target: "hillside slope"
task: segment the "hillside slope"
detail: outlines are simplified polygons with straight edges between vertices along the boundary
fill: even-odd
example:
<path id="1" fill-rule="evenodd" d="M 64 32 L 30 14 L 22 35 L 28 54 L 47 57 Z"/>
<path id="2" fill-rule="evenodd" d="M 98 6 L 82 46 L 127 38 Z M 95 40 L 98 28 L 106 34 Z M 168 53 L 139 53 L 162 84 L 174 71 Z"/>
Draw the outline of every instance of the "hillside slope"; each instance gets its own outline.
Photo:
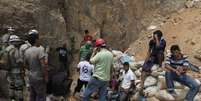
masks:
<path id="1" fill-rule="evenodd" d="M 169 49 L 172 44 L 178 44 L 181 48 L 183 53 L 189 56 L 190 60 L 194 63 L 200 66 L 201 66 L 201 62 L 193 57 L 196 55 L 198 55 L 197 53 L 201 48 L 201 4 L 199 3 L 195 5 L 197 6 L 196 7 L 188 8 L 184 8 L 175 13 L 174 13 L 163 18 L 153 20 L 155 21 L 154 23 L 156 24 L 151 25 L 152 28 L 157 27 L 156 29 L 158 29 L 162 30 L 164 34 L 164 38 L 166 39 L 167 43 L 167 45 L 166 50 L 170 50 Z M 137 60 L 142 60 L 145 58 L 149 41 L 152 35 L 152 32 L 155 30 L 148 30 L 149 28 L 141 33 L 145 33 L 143 34 L 139 34 L 141 35 L 137 41 L 130 45 L 131 50 L 129 51 L 134 54 Z"/>

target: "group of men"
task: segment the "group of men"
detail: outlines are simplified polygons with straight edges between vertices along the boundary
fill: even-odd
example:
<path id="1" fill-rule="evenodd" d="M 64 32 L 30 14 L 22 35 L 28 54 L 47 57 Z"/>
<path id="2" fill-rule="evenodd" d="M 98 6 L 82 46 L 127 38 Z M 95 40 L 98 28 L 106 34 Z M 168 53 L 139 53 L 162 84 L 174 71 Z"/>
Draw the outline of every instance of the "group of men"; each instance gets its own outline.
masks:
<path id="1" fill-rule="evenodd" d="M 48 54 L 42 46 L 39 40 L 39 32 L 36 30 L 30 30 L 27 35 L 25 39 L 20 38 L 19 36 L 15 35 L 13 28 L 9 28 L 8 33 L 2 37 L 3 47 L 2 46 L 0 65 L 0 71 L 7 71 L 7 80 L 9 83 L 9 96 L 9 100 L 14 101 L 24 101 L 24 95 L 23 93 L 25 88 L 24 85 L 28 86 L 30 93 L 30 101 L 46 101 L 46 85 L 48 81 Z M 113 68 L 114 58 L 112 51 L 108 48 L 104 39 L 100 38 L 93 40 L 92 36 L 89 35 L 89 31 L 86 29 L 84 39 L 81 44 L 79 62 L 77 70 L 79 71 L 80 75 L 78 81 L 77 86 L 74 91 L 74 95 L 83 88 L 84 88 L 81 101 L 89 101 L 90 97 L 94 92 L 98 92 L 99 101 L 104 101 L 111 98 L 107 97 L 108 94 L 108 87 L 112 88 L 113 91 L 117 91 L 119 95 L 117 100 L 124 101 L 129 101 L 129 94 L 135 90 L 135 82 L 136 78 L 134 74 L 129 65 L 129 61 L 123 61 L 122 63 L 123 67 L 117 75 L 114 66 Z M 153 65 L 158 65 L 159 67 L 163 67 L 163 61 L 165 60 L 164 64 L 165 64 L 166 71 L 165 75 L 166 79 L 167 91 L 174 96 L 178 94 L 174 90 L 174 81 L 177 81 L 189 87 L 190 89 L 185 98 L 185 101 L 193 101 L 194 97 L 195 97 L 199 90 L 200 86 L 196 81 L 186 74 L 186 73 L 189 68 L 190 64 L 186 57 L 181 53 L 181 48 L 177 45 L 172 45 L 170 49 L 171 55 L 164 59 L 164 53 L 166 46 L 166 42 L 161 31 L 159 30 L 153 32 L 153 38 L 150 40 L 148 53 L 142 68 L 141 82 L 141 86 L 140 93 L 143 97 L 144 83 L 147 76 L 151 73 L 151 69 Z M 63 47 L 57 48 L 59 55 L 60 64 L 69 75 L 68 64 L 64 61 L 67 61 L 67 53 L 66 46 L 64 43 Z M 1 86 L 0 90 L 3 88 Z"/>
<path id="2" fill-rule="evenodd" d="M 165 74 L 167 89 L 168 92 L 175 97 L 176 96 L 178 96 L 177 92 L 175 92 L 174 87 L 174 81 L 176 81 L 186 86 L 190 89 L 187 94 L 184 101 L 193 101 L 194 98 L 199 91 L 200 85 L 191 77 L 186 74 L 188 70 L 191 70 L 191 64 L 188 60 L 187 57 L 182 54 L 180 47 L 176 44 L 175 44 L 170 47 L 170 53 L 167 57 L 164 63 L 165 65 Z M 143 66 L 142 71 L 141 84 L 141 86 L 142 84 L 140 93 L 143 95 L 144 83 L 146 76 L 147 76 L 151 73 L 151 69 L 154 64 L 156 64 L 160 67 L 162 67 L 162 64 L 165 58 L 164 55 L 165 48 L 166 46 L 166 42 L 164 38 L 163 37 L 163 33 L 159 30 L 158 30 L 153 33 L 153 37 L 150 41 L 149 44 L 149 48 L 148 52 L 147 57 Z"/>
<path id="3" fill-rule="evenodd" d="M 78 93 L 84 84 L 85 86 L 84 92 L 82 96 L 82 101 L 89 101 L 90 97 L 94 92 L 98 92 L 99 101 L 105 101 L 107 97 L 108 87 L 115 89 L 115 87 L 111 87 L 116 85 L 119 81 L 114 80 L 118 78 L 115 75 L 115 71 L 113 67 L 113 62 L 114 62 L 112 53 L 106 45 L 106 43 L 103 39 L 99 38 L 92 42 L 92 40 L 84 40 L 83 45 L 80 50 L 80 62 L 78 65 L 78 69 L 80 73 L 80 76 L 74 95 L 77 91 Z M 155 64 L 162 68 L 165 67 L 166 71 L 165 75 L 167 88 L 167 91 L 174 96 L 178 96 L 174 89 L 174 81 L 177 81 L 182 84 L 187 86 L 190 89 L 185 98 L 185 101 L 193 101 L 194 98 L 199 91 L 200 85 L 192 78 L 186 74 L 187 70 L 190 70 L 190 63 L 187 59 L 182 53 L 179 46 L 176 44 L 171 46 L 170 49 L 171 54 L 165 59 L 165 55 L 164 54 L 166 46 L 166 41 L 163 36 L 163 33 L 159 30 L 153 31 L 153 36 L 149 43 L 149 49 L 144 63 L 142 68 L 141 83 L 140 96 L 144 96 L 143 92 L 144 88 L 144 82 L 147 76 L 151 75 L 151 69 Z M 135 90 L 135 82 L 136 78 L 134 73 L 132 71 L 129 66 L 129 61 L 125 61 L 121 64 L 123 64 L 122 80 L 121 81 L 117 88 L 120 95 L 118 100 L 123 101 L 129 101 L 129 93 L 133 91 L 130 90 Z"/>
<path id="4" fill-rule="evenodd" d="M 1 54 L 0 71 L 5 71 L 7 72 L 6 81 L 0 81 L 3 82 L 9 81 L 7 82 L 9 83 L 7 88 L 5 84 L 2 89 L 6 89 L 10 90 L 8 91 L 9 93 L 4 97 L 8 96 L 5 98 L 10 100 L 8 101 L 24 101 L 25 93 L 26 89 L 30 91 L 30 101 L 45 101 L 46 97 L 46 84 L 48 79 L 48 75 L 47 64 L 48 66 L 47 54 L 44 49 L 41 45 L 39 39 L 39 32 L 36 30 L 30 30 L 27 35 L 26 33 L 26 38 L 23 39 L 16 35 L 15 34 L 15 29 L 9 26 L 8 33 L 3 36 L 2 39 L 2 45 Z M 27 88 L 25 86 L 26 84 Z"/>

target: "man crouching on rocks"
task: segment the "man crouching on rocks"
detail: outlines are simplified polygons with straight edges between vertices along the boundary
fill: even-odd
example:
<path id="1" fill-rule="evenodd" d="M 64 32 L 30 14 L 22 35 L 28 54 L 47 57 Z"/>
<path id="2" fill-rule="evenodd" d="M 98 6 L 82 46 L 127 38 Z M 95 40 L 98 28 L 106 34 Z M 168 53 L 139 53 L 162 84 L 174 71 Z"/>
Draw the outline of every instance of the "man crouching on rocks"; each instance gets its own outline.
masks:
<path id="1" fill-rule="evenodd" d="M 168 87 L 168 92 L 174 96 L 176 96 L 177 95 L 175 91 L 174 90 L 174 82 L 172 81 L 176 81 L 184 85 L 189 87 L 190 89 L 187 94 L 184 101 L 193 101 L 194 98 L 199 91 L 200 86 L 194 79 L 187 75 L 186 74 L 187 69 L 188 71 L 189 63 L 186 57 L 184 57 L 178 45 L 172 45 L 170 49 L 171 53 L 171 57 L 170 55 L 166 60 L 165 65 L 165 67 L 167 70 L 165 74 L 167 89 Z"/>

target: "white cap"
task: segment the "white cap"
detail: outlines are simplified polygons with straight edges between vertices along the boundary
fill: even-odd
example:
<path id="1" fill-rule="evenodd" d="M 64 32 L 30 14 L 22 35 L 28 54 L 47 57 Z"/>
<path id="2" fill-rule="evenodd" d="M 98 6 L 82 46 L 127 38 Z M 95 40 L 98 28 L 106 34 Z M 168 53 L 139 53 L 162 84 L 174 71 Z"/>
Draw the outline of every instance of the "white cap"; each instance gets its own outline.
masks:
<path id="1" fill-rule="evenodd" d="M 36 35 L 40 33 L 36 30 L 34 29 L 31 30 L 28 32 L 28 35 L 31 35 L 36 34 Z"/>
<path id="2" fill-rule="evenodd" d="M 21 39 L 16 35 L 11 35 L 9 39 L 9 42 L 14 42 L 21 41 Z"/>

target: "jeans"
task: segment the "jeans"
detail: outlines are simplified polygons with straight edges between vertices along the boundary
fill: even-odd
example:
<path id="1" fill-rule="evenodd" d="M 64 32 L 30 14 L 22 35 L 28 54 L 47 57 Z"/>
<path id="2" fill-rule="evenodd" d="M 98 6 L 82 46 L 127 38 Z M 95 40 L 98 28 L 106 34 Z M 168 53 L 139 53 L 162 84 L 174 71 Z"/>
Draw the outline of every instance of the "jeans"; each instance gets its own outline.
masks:
<path id="1" fill-rule="evenodd" d="M 60 66 L 62 71 L 64 70 L 67 74 L 68 77 L 70 74 L 69 70 L 69 66 L 68 66 L 67 62 L 60 62 Z"/>
<path id="2" fill-rule="evenodd" d="M 84 92 L 82 101 L 89 101 L 90 97 L 92 93 L 98 90 L 99 96 L 99 101 L 106 101 L 107 92 L 108 82 L 109 81 L 103 81 L 98 79 L 94 77 L 92 77 L 92 78 L 89 82 L 87 86 L 87 87 Z"/>
<path id="3" fill-rule="evenodd" d="M 188 76 L 185 74 L 178 75 L 174 72 L 166 72 L 165 75 L 166 79 L 166 83 L 168 90 L 170 93 L 173 92 L 174 92 L 174 82 L 173 82 L 174 80 L 184 85 L 189 87 L 190 89 L 187 94 L 185 98 L 187 101 L 193 101 L 194 98 L 199 91 L 200 85 L 194 80 L 189 76 Z"/>

